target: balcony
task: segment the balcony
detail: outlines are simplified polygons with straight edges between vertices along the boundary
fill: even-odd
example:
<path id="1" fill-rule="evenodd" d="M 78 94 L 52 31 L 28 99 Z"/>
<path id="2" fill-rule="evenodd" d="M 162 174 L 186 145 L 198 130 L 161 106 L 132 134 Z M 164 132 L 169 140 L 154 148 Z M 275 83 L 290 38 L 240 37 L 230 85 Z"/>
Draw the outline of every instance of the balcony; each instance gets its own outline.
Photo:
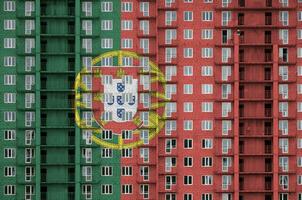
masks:
<path id="1" fill-rule="evenodd" d="M 265 179 L 265 187 L 264 185 L 265 190 L 272 190 L 272 177 L 271 176 L 267 176 L 263 179 Z"/>
<path id="2" fill-rule="evenodd" d="M 267 104 L 264 106 L 266 106 L 264 110 L 264 116 L 267 117 L 272 117 L 272 110 L 271 106 L 270 108 L 271 104 Z"/>
<path id="3" fill-rule="evenodd" d="M 269 159 L 265 159 L 265 172 L 272 172 L 272 159 L 268 158 Z"/>
<path id="4" fill-rule="evenodd" d="M 264 129 L 264 135 L 272 135 L 272 126 L 271 122 L 265 122 Z"/>
<path id="5" fill-rule="evenodd" d="M 41 104 L 41 109 L 48 110 L 46 109 L 52 110 L 56 110 L 67 109 L 65 110 L 73 109 L 74 107 L 74 101 L 75 103 L 74 99 L 69 99 L 65 101 L 60 103 L 61 104 L 54 104 L 52 100 L 44 99 L 42 99 L 40 100 Z"/>
<path id="6" fill-rule="evenodd" d="M 265 154 L 271 154 L 272 152 L 272 142 L 270 140 L 266 140 L 265 142 L 264 151 Z"/>

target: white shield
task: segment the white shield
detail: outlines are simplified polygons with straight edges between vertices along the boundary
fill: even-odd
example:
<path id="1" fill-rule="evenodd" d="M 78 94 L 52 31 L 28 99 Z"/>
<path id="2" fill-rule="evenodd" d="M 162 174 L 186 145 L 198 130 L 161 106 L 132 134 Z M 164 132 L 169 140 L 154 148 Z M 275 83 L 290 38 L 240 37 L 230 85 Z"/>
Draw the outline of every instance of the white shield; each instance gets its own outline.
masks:
<path id="1" fill-rule="evenodd" d="M 138 79 L 131 79 L 129 80 L 124 78 L 122 79 L 112 79 L 112 83 L 106 83 L 102 86 L 104 86 L 104 110 L 105 114 L 110 116 L 108 121 L 123 122 L 128 121 L 132 121 L 133 117 L 136 113 L 138 104 L 137 105 L 138 99 Z"/>

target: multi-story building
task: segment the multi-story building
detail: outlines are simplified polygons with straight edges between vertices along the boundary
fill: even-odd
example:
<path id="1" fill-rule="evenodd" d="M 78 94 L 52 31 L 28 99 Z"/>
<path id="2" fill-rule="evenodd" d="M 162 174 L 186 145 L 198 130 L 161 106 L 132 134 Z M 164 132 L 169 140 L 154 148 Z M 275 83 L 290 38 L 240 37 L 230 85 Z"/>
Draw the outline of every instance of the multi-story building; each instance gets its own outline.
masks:
<path id="1" fill-rule="evenodd" d="M 302 200 L 302 81 L 302 0 L 296 0 L 97 0 L 3 0 L 0 4 L 0 48 L 0 146 L 0 188 L 0 200 L 116 200 L 120 199 L 183 200 Z M 144 145 L 134 148 L 112 149 L 93 142 L 91 131 L 79 128 L 76 124 L 74 115 L 76 94 L 75 79 L 82 68 L 91 68 L 93 58 L 103 53 L 117 50 L 137 52 L 143 62 L 152 61 L 165 76 L 165 123 L 158 136 L 149 141 L 141 134 Z M 111 132 L 104 131 L 100 135 L 105 141 L 118 142 L 119 138 Z M 114 66 L 121 62 L 112 57 L 100 61 L 97 65 Z M 120 64 L 129 66 L 135 63 L 131 58 L 124 58 Z M 92 82 L 86 75 L 81 81 L 88 89 Z M 142 98 L 139 103 L 149 109 L 150 99 Z M 132 140 L 132 132 L 125 132 L 121 140 Z M 148 71 L 139 75 L 148 84 Z M 85 104 L 92 104 L 93 98 L 86 95 Z M 86 123 L 91 120 L 87 114 Z"/>

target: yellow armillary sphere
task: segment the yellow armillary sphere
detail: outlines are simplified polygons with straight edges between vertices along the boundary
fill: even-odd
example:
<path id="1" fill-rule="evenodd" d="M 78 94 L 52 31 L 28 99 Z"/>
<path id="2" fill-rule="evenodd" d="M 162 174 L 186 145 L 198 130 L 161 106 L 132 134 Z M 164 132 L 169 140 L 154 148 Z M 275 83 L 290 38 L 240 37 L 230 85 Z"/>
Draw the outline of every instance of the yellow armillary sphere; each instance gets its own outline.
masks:
<path id="1" fill-rule="evenodd" d="M 146 57 L 141 57 L 134 52 L 118 50 L 104 53 L 92 59 L 91 66 L 83 66 L 82 70 L 77 74 L 75 82 L 75 119 L 77 126 L 83 130 L 90 132 L 92 141 L 101 146 L 107 148 L 115 149 L 134 148 L 143 145 L 146 138 L 149 141 L 156 137 L 165 125 L 166 113 L 165 109 L 166 103 L 170 101 L 165 95 L 166 85 L 166 81 L 165 77 L 156 64 L 148 60 L 143 67 L 139 64 L 132 66 L 123 66 L 123 60 L 130 60 L 134 63 L 138 63 Z M 132 138 L 123 139 L 122 131 L 131 131 Z M 117 63 L 117 66 L 99 65 L 109 60 L 113 63 Z M 108 139 L 102 135 L 108 133 L 108 130 L 112 136 Z M 146 104 L 139 102 L 145 97 L 148 99 Z M 142 131 L 148 135 L 143 138 L 139 136 Z"/>

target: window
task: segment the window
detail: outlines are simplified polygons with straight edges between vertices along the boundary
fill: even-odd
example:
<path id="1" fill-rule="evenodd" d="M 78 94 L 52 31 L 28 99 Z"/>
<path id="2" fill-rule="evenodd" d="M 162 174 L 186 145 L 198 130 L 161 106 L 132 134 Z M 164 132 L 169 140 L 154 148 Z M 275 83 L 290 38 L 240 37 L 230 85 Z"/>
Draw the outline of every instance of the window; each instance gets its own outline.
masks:
<path id="1" fill-rule="evenodd" d="M 88 17 L 91 16 L 92 16 L 92 2 L 88 1 L 86 2 L 82 2 L 82 12 L 84 12 L 84 16 Z"/>
<path id="2" fill-rule="evenodd" d="M 133 66 L 133 58 L 129 57 L 123 57 L 122 60 L 122 65 L 125 66 Z"/>
<path id="3" fill-rule="evenodd" d="M 149 144 L 149 130 L 141 130 L 140 133 L 140 138 L 143 142 L 143 144 Z"/>
<path id="4" fill-rule="evenodd" d="M 101 2 L 101 12 L 112 12 L 113 10 L 113 2 Z"/>
<path id="5" fill-rule="evenodd" d="M 302 48 L 297 48 L 297 58 L 302 58 Z"/>
<path id="6" fill-rule="evenodd" d="M 3 1 L 4 5 L 3 9 L 4 7 L 4 11 L 11 12 L 15 11 L 15 1 L 5 1 L 4 2 Z"/>
<path id="7" fill-rule="evenodd" d="M 173 130 L 174 132 L 176 129 L 176 121 L 174 120 L 166 120 L 165 127 L 165 135 L 171 135 Z"/>
<path id="8" fill-rule="evenodd" d="M 191 157 L 184 157 L 184 167 L 192 167 L 193 165 L 193 158 Z"/>
<path id="9" fill-rule="evenodd" d="M 297 84 L 297 94 L 302 94 L 302 84 Z"/>
<path id="10" fill-rule="evenodd" d="M 16 138 L 16 131 L 14 130 L 4 130 L 4 140 L 15 140 Z"/>
<path id="11" fill-rule="evenodd" d="M 111 38 L 105 38 L 101 39 L 101 48 L 108 49 L 114 48 L 113 47 L 113 39 Z"/>
<path id="12" fill-rule="evenodd" d="M 193 48 L 184 48 L 184 58 L 193 58 Z"/>
<path id="13" fill-rule="evenodd" d="M 35 112 L 25 112 L 25 127 L 31 127 L 33 123 L 35 120 Z"/>
<path id="14" fill-rule="evenodd" d="M 202 102 L 201 106 L 202 104 L 202 112 L 213 112 L 213 102 Z"/>
<path id="15" fill-rule="evenodd" d="M 4 93 L 4 103 L 7 104 L 12 104 L 16 103 L 16 93 Z"/>
<path id="16" fill-rule="evenodd" d="M 27 35 L 33 34 L 32 33 L 32 32 L 35 28 L 35 21 L 33 20 L 25 20 L 25 32 L 23 32 Z"/>
<path id="17" fill-rule="evenodd" d="M 25 156 L 25 163 L 31 163 L 33 158 L 35 157 L 35 149 L 31 148 L 25 148 L 24 156 L 25 154 L 24 158 Z"/>
<path id="18" fill-rule="evenodd" d="M 221 124 L 222 131 L 222 135 L 228 135 L 228 133 L 231 129 L 232 131 L 232 121 L 228 120 L 222 120 L 222 126 Z"/>
<path id="19" fill-rule="evenodd" d="M 126 140 L 128 140 L 132 139 L 132 134 L 133 136 L 132 131 L 128 130 L 123 130 L 122 133 L 122 138 Z"/>
<path id="20" fill-rule="evenodd" d="M 166 30 L 165 31 L 165 44 L 172 44 L 172 40 L 176 40 L 177 38 L 177 33 L 176 29 L 168 29 Z"/>
<path id="21" fill-rule="evenodd" d="M 140 166 L 140 176 L 142 176 L 144 181 L 148 181 L 149 179 L 149 166 Z"/>
<path id="22" fill-rule="evenodd" d="M 140 158 L 142 158 L 144 163 L 148 163 L 149 161 L 149 148 L 140 148 L 140 153 L 139 151 L 140 155 Z"/>
<path id="23" fill-rule="evenodd" d="M 297 19 L 298 21 L 302 21 L 302 11 L 298 11 L 297 14 Z"/>
<path id="24" fill-rule="evenodd" d="M 16 193 L 16 186 L 14 185 L 5 185 L 4 188 L 4 195 L 15 195 Z"/>
<path id="25" fill-rule="evenodd" d="M 121 175 L 124 176 L 132 176 L 132 167 L 130 166 L 123 166 L 121 170 Z"/>
<path id="26" fill-rule="evenodd" d="M 4 176 L 7 177 L 15 177 L 16 173 L 16 167 L 12 166 L 8 166 L 4 167 Z"/>
<path id="27" fill-rule="evenodd" d="M 201 148 L 204 149 L 212 149 L 213 147 L 213 140 L 211 139 L 202 139 L 201 144 Z"/>
<path id="28" fill-rule="evenodd" d="M 165 14 L 165 25 L 170 25 L 168 26 L 172 25 L 172 23 L 174 20 L 175 22 L 177 18 L 177 14 L 176 11 L 166 11 Z"/>
<path id="29" fill-rule="evenodd" d="M 128 49 L 134 48 L 133 47 L 133 40 L 131 39 L 125 38 L 121 40 L 121 48 Z"/>
<path id="30" fill-rule="evenodd" d="M 187 40 L 189 40 L 193 39 L 193 30 L 191 29 L 184 29 L 184 34 L 183 38 Z"/>
<path id="31" fill-rule="evenodd" d="M 282 44 L 288 44 L 289 36 L 289 31 L 286 29 L 282 29 L 280 30 L 279 31 L 279 39 L 282 40 Z"/>
<path id="32" fill-rule="evenodd" d="M 177 74 L 177 70 L 176 66 L 166 66 L 165 74 L 165 78 L 167 81 L 171 81 L 173 76 L 176 76 Z"/>
<path id="33" fill-rule="evenodd" d="M 223 154 L 227 154 L 229 149 L 231 149 L 232 145 L 232 143 L 231 139 L 222 139 L 222 152 Z"/>
<path id="34" fill-rule="evenodd" d="M 212 21 L 213 19 L 213 12 L 211 11 L 205 11 L 203 12 L 202 13 L 202 21 Z"/>
<path id="35" fill-rule="evenodd" d="M 279 184 L 282 188 L 283 190 L 287 190 L 289 185 L 289 176 L 287 175 L 280 175 L 279 178 Z"/>
<path id="36" fill-rule="evenodd" d="M 297 112 L 302 112 L 302 102 L 297 102 Z"/>
<path id="37" fill-rule="evenodd" d="M 101 166 L 101 176 L 112 176 L 113 174 L 113 168 L 110 166 Z"/>
<path id="38" fill-rule="evenodd" d="M 101 30 L 105 30 L 103 31 L 108 30 L 112 30 L 113 28 L 113 21 L 111 20 L 101 20 Z"/>
<path id="39" fill-rule="evenodd" d="M 31 16 L 32 12 L 36 11 L 35 10 L 35 2 L 33 1 L 25 1 L 25 14 L 23 15 L 27 16 Z"/>
<path id="40" fill-rule="evenodd" d="M 184 185 L 192 185 L 193 183 L 193 176 L 189 175 L 185 175 L 184 178 Z"/>
<path id="41" fill-rule="evenodd" d="M 122 157 L 125 158 L 131 158 L 132 156 L 132 149 L 128 148 L 130 149 L 122 149 Z"/>
<path id="42" fill-rule="evenodd" d="M 149 2 L 140 2 L 140 11 L 143 15 L 144 16 L 149 16 Z"/>
<path id="43" fill-rule="evenodd" d="M 15 48 L 16 46 L 16 39 L 14 38 L 4 38 L 4 48 Z"/>
<path id="44" fill-rule="evenodd" d="M 183 199 L 184 200 L 193 200 L 193 194 L 187 193 L 185 193 Z"/>
<path id="45" fill-rule="evenodd" d="M 83 20 L 82 23 L 82 29 L 84 30 L 86 35 L 92 35 L 92 20 Z M 103 29 L 103 25 L 102 23 L 102 27 Z M 103 22 L 103 21 L 104 20 L 100 21 Z"/>
<path id="46" fill-rule="evenodd" d="M 121 20 L 121 30 L 133 30 L 133 21 L 131 20 Z"/>
<path id="47" fill-rule="evenodd" d="M 223 63 L 228 62 L 228 60 L 231 56 L 231 48 L 222 48 L 222 62 L 225 62 Z"/>
<path id="48" fill-rule="evenodd" d="M 282 172 L 287 172 L 289 168 L 289 161 L 288 157 L 279 157 L 279 166 L 282 170 Z"/>
<path id="49" fill-rule="evenodd" d="M 102 149 L 101 150 L 101 157 L 104 158 L 112 158 L 113 157 L 113 153 L 112 149 L 104 148 Z"/>
<path id="50" fill-rule="evenodd" d="M 202 56 L 201 54 L 202 58 L 212 58 L 213 56 L 213 48 L 202 48 L 202 52 L 201 50 L 202 54 Z"/>
<path id="51" fill-rule="evenodd" d="M 25 41 L 25 48 L 24 52 L 27 53 L 33 53 L 33 48 L 35 48 L 35 39 L 31 38 L 26 38 Z"/>
<path id="52" fill-rule="evenodd" d="M 201 69 L 201 75 L 204 76 L 213 76 L 213 67 L 211 66 L 202 66 Z"/>
<path id="53" fill-rule="evenodd" d="M 15 122 L 16 120 L 16 112 L 12 111 L 5 111 L 4 114 L 4 121 L 7 122 Z"/>
<path id="54" fill-rule="evenodd" d="M 201 130 L 203 130 L 208 131 L 213 129 L 213 121 L 211 120 L 202 120 L 201 123 Z"/>
<path id="55" fill-rule="evenodd" d="M 140 31 L 142 31 L 144 35 L 148 35 L 149 33 L 150 27 L 149 29 L 150 25 L 150 24 L 148 20 L 140 20 L 139 24 L 140 22 Z"/>
<path id="56" fill-rule="evenodd" d="M 177 49 L 175 48 L 166 48 L 165 51 L 165 62 L 167 63 L 171 63 L 173 60 L 173 58 L 177 58 Z"/>
<path id="57" fill-rule="evenodd" d="M 297 76 L 302 76 L 302 66 L 297 66 Z"/>
<path id="58" fill-rule="evenodd" d="M 288 26 L 289 24 L 289 16 L 288 11 L 279 11 L 279 20 L 282 24 L 284 26 Z"/>
<path id="59" fill-rule="evenodd" d="M 302 157 L 297 157 L 297 167 L 302 167 Z"/>
<path id="60" fill-rule="evenodd" d="M 14 148 L 4 148 L 4 158 L 15 158 L 16 156 L 16 149 Z"/>
<path id="61" fill-rule="evenodd" d="M 144 199 L 148 199 L 149 197 L 149 185 L 145 184 L 141 184 L 140 187 L 140 194 L 144 196 L 143 197 Z"/>
<path id="62" fill-rule="evenodd" d="M 202 94 L 213 94 L 213 85 L 211 84 L 202 84 Z"/>
<path id="63" fill-rule="evenodd" d="M 193 130 L 193 121 L 191 120 L 185 120 L 183 121 L 184 123 L 184 128 L 183 126 L 184 130 Z"/>
<path id="64" fill-rule="evenodd" d="M 193 21 L 193 12 L 191 11 L 184 11 L 184 21 Z"/>
<path id="65" fill-rule="evenodd" d="M 133 8 L 133 3 L 131 2 L 122 2 L 121 9 L 122 12 L 132 12 Z"/>
<path id="66" fill-rule="evenodd" d="M 107 195 L 112 194 L 113 190 L 113 186 L 110 184 L 102 184 L 101 187 L 101 193 Z"/>
<path id="67" fill-rule="evenodd" d="M 92 51 L 92 39 L 89 39 L 85 38 L 87 39 L 82 39 L 82 48 L 86 50 L 84 51 L 87 53 L 91 53 Z"/>
<path id="68" fill-rule="evenodd" d="M 300 40 L 302 39 L 302 29 L 297 29 L 297 39 Z"/>
<path id="69" fill-rule="evenodd" d="M 221 80 L 223 81 L 227 81 L 228 79 L 228 77 L 230 77 L 232 73 L 232 69 L 231 66 L 222 66 L 221 71 Z"/>
<path id="70" fill-rule="evenodd" d="M 84 196 L 86 200 L 87 200 L 90 199 L 88 200 L 92 199 L 92 186 L 90 185 L 85 184 L 83 185 L 82 186 L 82 193 Z"/>
<path id="71" fill-rule="evenodd" d="M 184 84 L 184 94 L 193 94 L 193 85 L 191 84 Z"/>
<path id="72" fill-rule="evenodd" d="M 203 193 L 201 196 L 201 200 L 213 200 L 212 194 L 208 193 Z M 229 200 L 227 199 L 222 197 L 222 200 Z"/>
<path id="73" fill-rule="evenodd" d="M 213 177 L 209 175 L 203 175 L 205 176 L 201 176 L 201 184 L 204 185 L 212 185 L 213 181 Z"/>
<path id="74" fill-rule="evenodd" d="M 123 184 L 122 187 L 122 194 L 132 194 L 132 185 L 128 184 Z"/>
<path id="75" fill-rule="evenodd" d="M 16 57 L 10 56 L 4 56 L 4 66 L 7 67 L 12 67 L 16 66 Z"/>
<path id="76" fill-rule="evenodd" d="M 184 66 L 183 71 L 183 75 L 186 76 L 193 76 L 193 66 Z"/>
<path id="77" fill-rule="evenodd" d="M 184 139 L 184 148 L 187 149 L 192 149 L 193 147 L 193 139 Z"/>
<path id="78" fill-rule="evenodd" d="M 298 175 L 297 178 L 297 183 L 298 185 L 302 185 L 302 175 Z"/>
<path id="79" fill-rule="evenodd" d="M 222 190 L 227 190 L 231 184 L 232 180 L 232 177 L 229 175 L 222 175 Z"/>
<path id="80" fill-rule="evenodd" d="M 213 29 L 202 29 L 201 38 L 207 40 L 213 39 Z"/>
<path id="81" fill-rule="evenodd" d="M 231 13 L 232 15 L 231 11 L 222 11 L 222 15 L 221 13 L 222 19 L 221 18 L 222 22 L 222 26 L 227 26 L 231 20 Z"/>
<path id="82" fill-rule="evenodd" d="M 4 30 L 15 30 L 16 26 L 16 21 L 14 20 L 4 20 Z"/>
<path id="83" fill-rule="evenodd" d="M 25 63 L 24 68 L 26 72 L 31 72 L 33 67 L 35 67 L 35 57 L 33 56 L 25 56 L 25 60 L 24 61 Z"/>
<path id="84" fill-rule="evenodd" d="M 212 167 L 213 161 L 212 157 L 202 157 L 201 160 L 201 166 L 204 167 Z"/>
<path id="85" fill-rule="evenodd" d="M 111 140 L 112 138 L 112 131 L 108 130 L 103 130 L 102 133 L 102 139 L 105 140 Z"/>
<path id="86" fill-rule="evenodd" d="M 232 165 L 232 157 L 222 157 L 222 164 L 221 162 L 222 167 L 222 171 L 224 172 L 228 172 L 229 169 Z"/>
<path id="87" fill-rule="evenodd" d="M 184 109 L 184 112 L 193 112 L 193 102 L 184 102 L 184 107 L 183 105 Z"/>

